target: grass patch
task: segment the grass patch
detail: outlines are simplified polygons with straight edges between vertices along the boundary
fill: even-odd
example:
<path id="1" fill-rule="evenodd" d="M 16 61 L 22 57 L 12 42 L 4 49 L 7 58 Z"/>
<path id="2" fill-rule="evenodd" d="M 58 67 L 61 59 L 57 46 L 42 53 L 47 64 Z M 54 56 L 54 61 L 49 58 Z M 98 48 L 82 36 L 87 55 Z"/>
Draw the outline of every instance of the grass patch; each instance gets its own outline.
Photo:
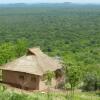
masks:
<path id="1" fill-rule="evenodd" d="M 20 93 L 13 91 L 9 92 L 11 91 L 4 90 L 6 91 L 0 91 L 0 100 L 100 100 L 100 98 L 97 94 L 96 96 L 96 93 L 90 92 L 92 93 L 86 92 L 75 92 L 75 95 L 73 96 L 72 97 L 69 91 L 69 94 L 65 93 L 50 93 L 49 95 L 49 99 L 47 93 L 29 93 L 31 94 Z"/>

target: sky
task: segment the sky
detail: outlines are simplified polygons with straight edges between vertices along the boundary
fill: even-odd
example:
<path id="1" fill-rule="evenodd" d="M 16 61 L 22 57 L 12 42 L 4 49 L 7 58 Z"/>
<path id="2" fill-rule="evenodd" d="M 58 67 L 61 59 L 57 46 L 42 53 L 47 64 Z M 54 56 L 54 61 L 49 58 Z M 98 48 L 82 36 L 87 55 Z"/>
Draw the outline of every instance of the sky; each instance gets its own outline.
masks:
<path id="1" fill-rule="evenodd" d="M 96 4 L 100 3 L 100 0 L 0 0 L 0 4 L 14 3 L 58 3 L 67 2 L 80 3 L 96 3 Z"/>

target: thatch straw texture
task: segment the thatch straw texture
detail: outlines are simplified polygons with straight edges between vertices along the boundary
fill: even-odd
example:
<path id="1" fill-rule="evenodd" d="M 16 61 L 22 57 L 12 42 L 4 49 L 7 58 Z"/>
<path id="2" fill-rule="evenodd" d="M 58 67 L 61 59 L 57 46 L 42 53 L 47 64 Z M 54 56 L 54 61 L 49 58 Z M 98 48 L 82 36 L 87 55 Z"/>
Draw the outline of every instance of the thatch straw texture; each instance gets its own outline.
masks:
<path id="1" fill-rule="evenodd" d="M 28 55 L 23 56 L 9 63 L 8 63 L 2 67 L 2 70 L 7 70 L 14 71 L 23 72 L 31 74 L 40 75 L 40 76 L 44 74 L 49 70 L 50 71 L 54 71 L 58 69 L 61 69 L 61 63 L 60 65 L 59 61 L 55 60 L 54 58 L 50 57 L 45 54 L 38 48 L 32 48 L 27 51 L 29 52 Z"/>

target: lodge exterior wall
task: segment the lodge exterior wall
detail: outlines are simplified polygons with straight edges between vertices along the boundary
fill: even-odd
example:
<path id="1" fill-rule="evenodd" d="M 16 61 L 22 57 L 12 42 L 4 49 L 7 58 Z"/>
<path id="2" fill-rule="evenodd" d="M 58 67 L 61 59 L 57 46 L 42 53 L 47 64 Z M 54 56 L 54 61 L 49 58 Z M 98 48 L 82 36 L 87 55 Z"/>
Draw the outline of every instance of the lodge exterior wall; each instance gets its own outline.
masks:
<path id="1" fill-rule="evenodd" d="M 40 78 L 39 76 L 26 73 L 13 71 L 3 70 L 2 71 L 2 81 L 9 84 L 14 86 L 20 88 L 28 90 L 39 90 L 39 86 Z"/>
<path id="2" fill-rule="evenodd" d="M 2 70 L 2 81 L 5 83 L 9 84 L 14 87 L 21 88 L 19 89 L 32 90 L 44 90 L 48 88 L 48 87 L 45 82 L 47 81 L 45 80 L 43 80 L 44 75 L 42 76 L 35 75 L 22 72 L 13 71 L 7 70 Z M 62 74 L 60 70 L 56 70 L 55 73 L 56 77 L 52 79 L 52 83 L 51 81 L 52 85 L 53 86 L 51 87 L 56 88 L 60 86 L 58 85 L 64 81 Z M 23 78 L 24 76 L 24 80 Z"/>

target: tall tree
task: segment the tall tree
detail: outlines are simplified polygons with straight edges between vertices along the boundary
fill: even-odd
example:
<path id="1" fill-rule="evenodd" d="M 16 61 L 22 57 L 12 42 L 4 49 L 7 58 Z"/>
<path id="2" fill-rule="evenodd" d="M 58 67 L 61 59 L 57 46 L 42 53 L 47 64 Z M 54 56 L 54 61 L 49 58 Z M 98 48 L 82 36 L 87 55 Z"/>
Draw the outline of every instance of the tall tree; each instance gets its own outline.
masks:
<path id="1" fill-rule="evenodd" d="M 67 65 L 69 64 L 65 65 L 67 64 L 64 65 L 65 73 L 65 78 L 67 78 L 67 83 L 68 81 L 71 87 L 72 92 L 74 93 L 74 90 L 76 86 L 80 83 L 82 76 L 82 71 L 80 67 L 81 66 L 75 66 L 72 64 Z"/>

